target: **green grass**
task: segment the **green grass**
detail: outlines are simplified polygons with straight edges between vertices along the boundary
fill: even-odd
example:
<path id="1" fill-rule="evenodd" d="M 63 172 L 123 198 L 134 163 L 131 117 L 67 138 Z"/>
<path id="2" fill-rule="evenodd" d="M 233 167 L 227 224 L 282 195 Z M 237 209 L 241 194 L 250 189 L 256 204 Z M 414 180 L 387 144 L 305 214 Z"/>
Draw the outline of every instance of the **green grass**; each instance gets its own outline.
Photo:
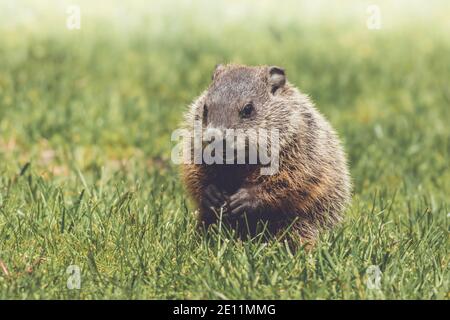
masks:
<path id="1" fill-rule="evenodd" d="M 381 2 L 383 29 L 374 32 L 365 28 L 366 10 L 353 4 L 312 14 L 291 2 L 276 10 L 269 4 L 242 15 L 229 17 L 218 9 L 239 7 L 239 1 L 213 7 L 206 2 L 192 7 L 177 3 L 178 12 L 170 11 L 171 5 L 131 11 L 132 23 L 119 22 L 109 11 L 86 12 L 79 32 L 65 29 L 64 8 L 38 11 L 53 18 L 11 22 L 15 17 L 4 10 L 0 25 L 0 202 L 0 299 L 44 298 L 97 299 L 113 298 L 264 299 L 449 299 L 449 256 L 450 168 L 450 44 L 447 2 L 432 2 L 420 18 L 408 17 L 409 1 L 394 20 L 388 2 Z M 343 225 L 322 235 L 314 251 L 290 253 L 284 243 L 234 240 L 221 230 L 206 236 L 196 233 L 194 207 L 189 203 L 178 175 L 179 168 L 170 162 L 170 134 L 179 124 L 183 110 L 206 87 L 215 64 L 223 61 L 284 66 L 290 81 L 309 94 L 337 130 L 349 156 L 355 194 Z M 81 290 L 69 290 L 66 285 L 70 264 L 81 268 Z M 367 269 L 374 264 L 382 271 L 380 290 L 367 288 Z"/>

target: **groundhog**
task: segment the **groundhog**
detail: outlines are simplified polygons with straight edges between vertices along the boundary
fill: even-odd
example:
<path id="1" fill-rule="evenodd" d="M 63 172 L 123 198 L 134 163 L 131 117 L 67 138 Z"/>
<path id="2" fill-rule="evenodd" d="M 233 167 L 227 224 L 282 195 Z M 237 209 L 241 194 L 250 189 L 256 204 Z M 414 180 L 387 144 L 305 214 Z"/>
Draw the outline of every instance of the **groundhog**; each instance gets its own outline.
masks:
<path id="1" fill-rule="evenodd" d="M 209 227 L 222 219 L 222 223 L 237 231 L 240 236 L 253 235 L 264 230 L 275 236 L 290 235 L 301 241 L 314 242 L 320 230 L 334 226 L 342 220 L 343 213 L 350 200 L 351 184 L 345 154 L 336 134 L 327 120 L 316 109 L 310 99 L 287 81 L 285 72 L 282 68 L 273 66 L 250 66 L 231 64 L 217 66 L 213 74 L 211 84 L 190 106 L 184 117 L 184 127 L 193 133 L 195 121 L 201 121 L 202 130 L 251 129 L 279 129 L 279 160 L 278 171 L 273 174 L 261 174 L 261 163 L 225 164 L 186 163 L 182 167 L 182 176 L 187 189 L 198 207 L 199 225 Z M 187 139 L 188 146 L 184 146 L 193 154 L 195 150 L 192 140 Z M 246 146 L 259 143 L 256 139 L 249 137 L 245 142 Z"/>

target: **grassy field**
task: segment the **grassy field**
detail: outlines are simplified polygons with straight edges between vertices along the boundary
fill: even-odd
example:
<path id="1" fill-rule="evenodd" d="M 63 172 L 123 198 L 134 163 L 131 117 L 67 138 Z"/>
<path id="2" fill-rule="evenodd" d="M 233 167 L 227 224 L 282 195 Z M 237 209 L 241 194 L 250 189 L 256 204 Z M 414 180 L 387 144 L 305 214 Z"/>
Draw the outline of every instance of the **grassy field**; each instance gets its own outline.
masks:
<path id="1" fill-rule="evenodd" d="M 82 18 L 81 30 L 67 30 L 65 6 L 54 2 L 0 2 L 0 299 L 106 299 L 204 298 L 209 299 L 449 299 L 450 127 L 450 39 L 449 4 L 445 1 L 427 2 L 427 8 L 405 2 L 372 1 L 381 5 L 382 29 L 370 31 L 366 26 L 366 3 L 348 2 L 342 8 L 325 1 L 315 6 L 288 0 L 276 8 L 271 1 L 219 2 L 212 6 L 211 1 L 140 4 L 128 8 L 116 0 L 95 5 L 81 0 Z M 309 94 L 339 133 L 348 154 L 354 186 L 353 200 L 342 226 L 323 234 L 314 251 L 291 253 L 284 243 L 234 240 L 221 230 L 205 236 L 195 232 L 195 210 L 184 192 L 178 174 L 179 168 L 170 161 L 171 132 L 178 127 L 183 110 L 207 85 L 215 64 L 222 61 L 283 66 L 290 81 Z M 68 266 L 77 265 L 81 272 L 81 289 L 68 289 Z M 368 286 L 373 268 L 381 270 L 379 287 Z"/>

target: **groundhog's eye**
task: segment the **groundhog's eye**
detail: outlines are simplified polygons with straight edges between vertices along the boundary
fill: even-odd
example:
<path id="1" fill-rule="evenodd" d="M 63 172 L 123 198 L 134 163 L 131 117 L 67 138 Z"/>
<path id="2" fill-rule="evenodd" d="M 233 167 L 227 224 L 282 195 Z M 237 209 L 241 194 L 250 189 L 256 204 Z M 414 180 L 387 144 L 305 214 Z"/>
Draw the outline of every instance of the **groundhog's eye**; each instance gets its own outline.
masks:
<path id="1" fill-rule="evenodd" d="M 242 118 L 249 118 L 254 112 L 254 107 L 252 103 L 249 103 L 245 105 L 240 112 L 241 119 Z"/>
<path id="2" fill-rule="evenodd" d="M 206 124 L 208 112 L 208 109 L 206 103 L 203 108 L 203 122 Z"/>

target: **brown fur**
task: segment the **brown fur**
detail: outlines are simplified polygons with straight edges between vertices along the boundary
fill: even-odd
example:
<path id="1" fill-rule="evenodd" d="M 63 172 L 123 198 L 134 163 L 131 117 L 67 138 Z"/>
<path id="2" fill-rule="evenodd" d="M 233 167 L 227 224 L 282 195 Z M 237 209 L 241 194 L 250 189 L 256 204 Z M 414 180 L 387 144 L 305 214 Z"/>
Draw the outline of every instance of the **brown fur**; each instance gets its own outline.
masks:
<path id="1" fill-rule="evenodd" d="M 310 241 L 317 237 L 319 231 L 323 228 L 329 228 L 341 221 L 343 213 L 350 199 L 351 185 L 345 156 L 336 134 L 324 117 L 318 112 L 307 96 L 301 93 L 285 79 L 284 72 L 267 66 L 251 67 L 239 65 L 218 66 L 215 72 L 210 86 L 190 107 L 185 116 L 184 127 L 192 130 L 193 120 L 201 118 L 206 104 L 208 109 L 207 124 L 221 129 L 228 128 L 269 128 L 274 127 L 280 129 L 280 161 L 279 172 L 274 175 L 265 176 L 260 174 L 259 165 L 221 165 L 189 164 L 183 166 L 183 178 L 188 191 L 199 208 L 199 221 L 207 226 L 217 221 L 216 211 L 205 207 L 202 203 L 205 196 L 205 189 L 213 183 L 220 191 L 229 196 L 239 192 L 243 194 L 242 198 L 258 206 L 254 211 L 246 212 L 251 233 L 255 232 L 257 221 L 265 222 L 270 232 L 274 234 L 281 234 L 287 227 L 292 226 L 290 234 L 301 239 Z M 244 121 L 238 118 L 238 110 L 249 100 L 253 101 L 256 109 L 254 118 L 248 121 Z M 225 219 L 233 229 L 243 222 L 243 215 Z"/>

